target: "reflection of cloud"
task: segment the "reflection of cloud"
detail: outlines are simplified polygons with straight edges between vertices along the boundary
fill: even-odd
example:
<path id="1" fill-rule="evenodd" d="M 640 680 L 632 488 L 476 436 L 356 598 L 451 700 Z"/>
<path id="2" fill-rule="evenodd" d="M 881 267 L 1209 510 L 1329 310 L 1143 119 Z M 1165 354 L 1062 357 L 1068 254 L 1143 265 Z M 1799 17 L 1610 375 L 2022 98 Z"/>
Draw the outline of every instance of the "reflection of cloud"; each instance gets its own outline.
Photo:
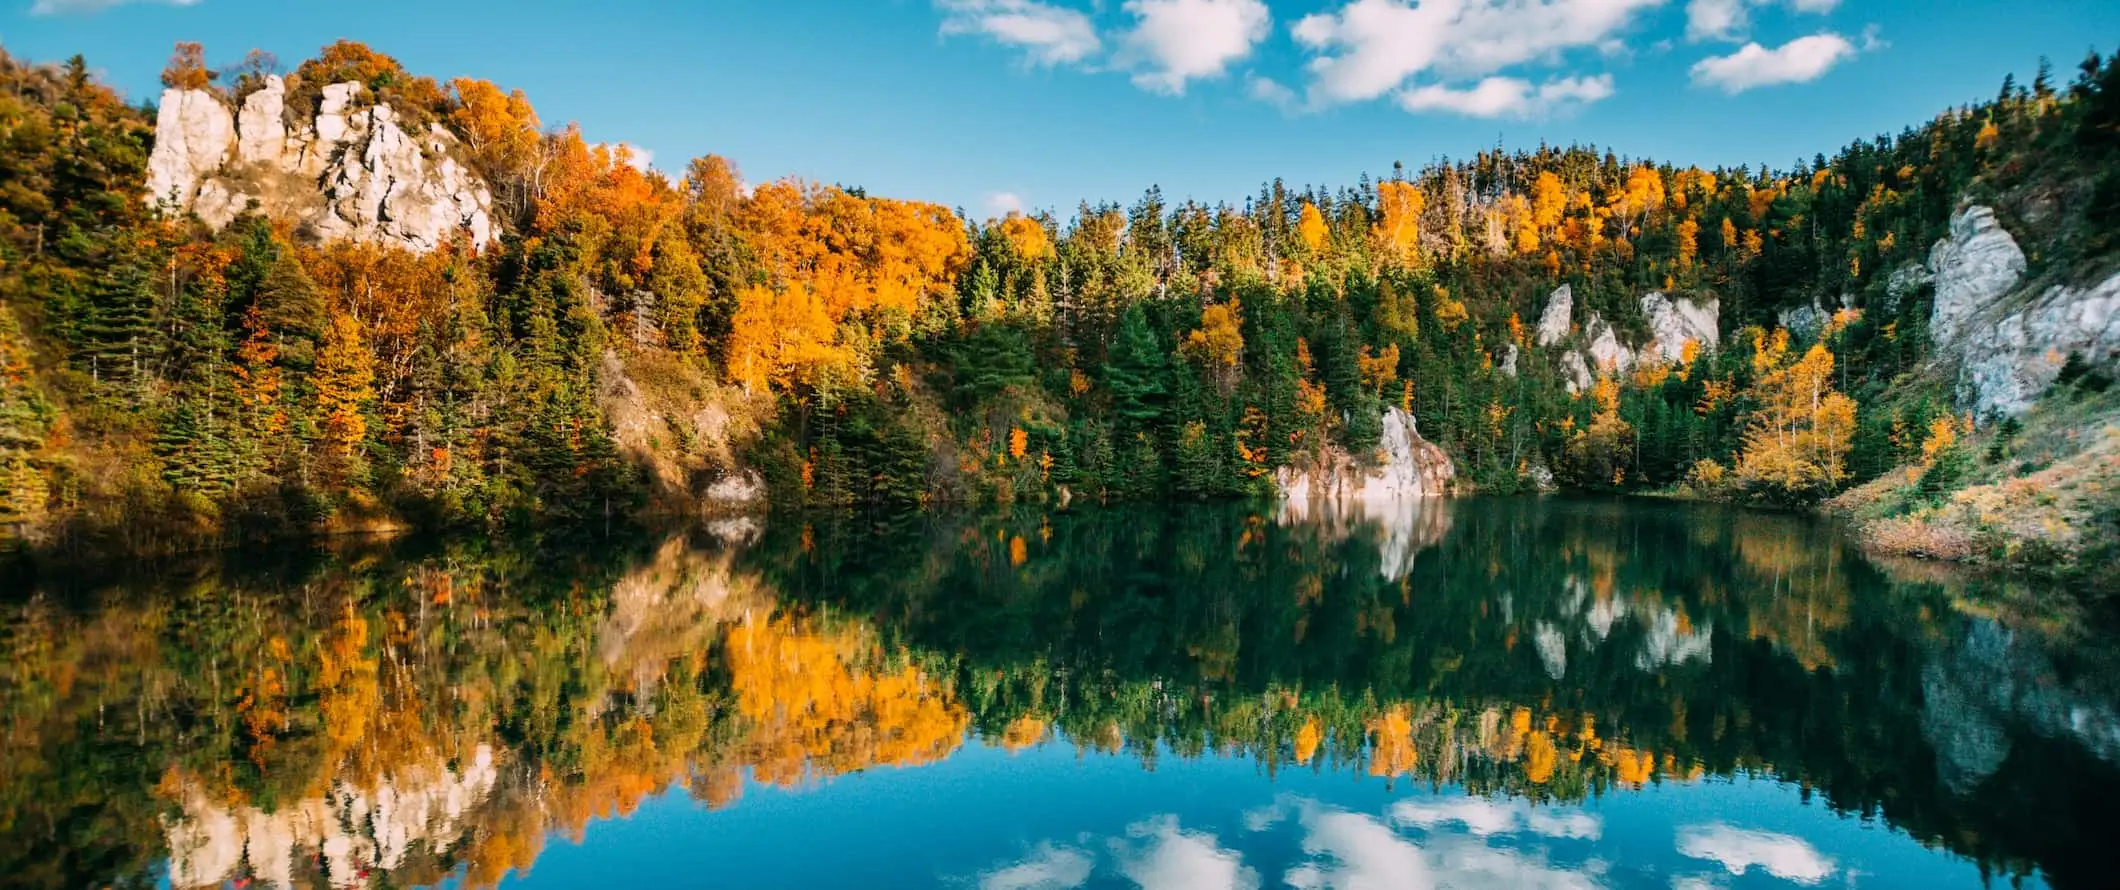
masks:
<path id="1" fill-rule="evenodd" d="M 1674 877 L 1672 881 L 1672 890 L 1719 890 L 1722 885 L 1712 878 L 1694 875 Z"/>
<path id="2" fill-rule="evenodd" d="M 1751 866 L 1758 865 L 1774 876 L 1804 884 L 1816 884 L 1835 873 L 1835 864 L 1802 839 L 1784 834 L 1740 829 L 1721 823 L 1685 827 L 1678 832 L 1677 849 L 1683 856 L 1720 862 L 1732 875 L 1743 875 Z"/>
<path id="3" fill-rule="evenodd" d="M 1448 800 L 1402 801 L 1391 808 L 1391 817 L 1399 824 L 1427 828 L 1454 823 L 1462 824 L 1470 835 L 1481 837 L 1512 831 L 1517 827 L 1517 811 L 1507 803 L 1469 797 Z"/>
<path id="4" fill-rule="evenodd" d="M 1111 846 L 1124 874 L 1145 890 L 1252 890 L 1258 886 L 1257 873 L 1242 864 L 1240 853 L 1219 847 L 1213 835 L 1181 830 L 1176 816 L 1165 816 L 1130 825 L 1127 834 L 1131 841 L 1113 840 Z"/>
<path id="5" fill-rule="evenodd" d="M 1285 876 L 1286 884 L 1299 890 L 1323 890 L 1328 887 L 1343 890 L 1384 890 L 1388 888 L 1431 888 L 1437 884 L 1420 849 L 1376 820 L 1366 816 L 1311 805 L 1303 816 L 1303 851 L 1318 860 L 1293 867 Z"/>
<path id="6" fill-rule="evenodd" d="M 980 890 L 1068 890 L 1082 885 L 1088 880 L 1094 864 L 1091 855 L 1079 849 L 1056 846 L 1048 842 L 1041 844 L 1023 861 L 985 873 L 979 879 Z"/>
<path id="7" fill-rule="evenodd" d="M 1589 840 L 1595 840 L 1601 837 L 1601 820 L 1597 816 L 1577 810 L 1545 809 L 1532 809 L 1527 818 L 1527 827 L 1534 833 L 1549 837 Z"/>
<path id="8" fill-rule="evenodd" d="M 1452 799 L 1404 800 L 1390 808 L 1390 817 L 1397 824 L 1430 830 L 1450 824 L 1462 824 L 1467 834 L 1480 838 L 1526 830 L 1545 837 L 1594 840 L 1602 835 L 1602 823 L 1598 816 L 1578 810 L 1549 807 L 1534 808 L 1524 801 L 1503 801 L 1474 797 Z"/>
<path id="9" fill-rule="evenodd" d="M 1290 869 L 1284 880 L 1298 890 L 1427 890 L 1440 887 L 1495 887 L 1588 890 L 1598 887 L 1602 863 L 1592 862 L 1585 871 L 1553 867 L 1540 855 L 1490 846 L 1479 838 L 1512 832 L 1523 822 L 1574 833 L 1558 836 L 1596 836 L 1597 819 L 1587 814 L 1524 818 L 1523 808 L 1475 799 L 1438 804 L 1403 802 L 1391 810 L 1393 821 L 1422 828 L 1463 823 L 1470 835 L 1433 835 L 1418 845 L 1376 819 L 1308 802 L 1303 803 L 1304 850 L 1313 860 Z"/>

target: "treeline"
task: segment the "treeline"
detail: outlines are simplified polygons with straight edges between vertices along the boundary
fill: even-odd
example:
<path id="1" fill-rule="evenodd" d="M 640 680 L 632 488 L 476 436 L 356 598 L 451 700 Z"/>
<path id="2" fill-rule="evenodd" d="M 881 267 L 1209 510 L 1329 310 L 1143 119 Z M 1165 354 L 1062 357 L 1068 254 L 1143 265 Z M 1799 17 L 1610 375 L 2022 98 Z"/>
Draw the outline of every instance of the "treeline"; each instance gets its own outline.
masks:
<path id="1" fill-rule="evenodd" d="M 575 128 L 544 128 L 526 97 L 483 81 L 423 79 L 362 45 L 340 42 L 293 71 L 290 108 L 332 81 L 364 83 L 363 99 L 450 127 L 493 188 L 504 236 L 481 254 L 461 246 L 421 256 L 376 247 L 308 243 L 267 219 L 243 218 L 219 233 L 152 213 L 140 195 L 152 133 L 146 115 L 88 77 L 82 60 L 54 68 L 1 59 L 0 348 L 0 521 L 29 532 L 126 528 L 137 545 L 410 519 L 437 524 L 606 519 L 630 514 L 654 493 L 637 457 L 615 447 L 605 392 L 630 367 L 678 369 L 639 383 L 752 420 L 702 479 L 750 465 L 764 472 L 777 504 L 894 509 L 938 502 L 1234 496 L 1268 491 L 1274 469 L 1374 448 L 1385 408 L 1406 407 L 1479 488 L 1510 491 L 1549 470 L 1573 487 L 1628 489 L 1686 484 L 1730 496 L 1798 503 L 1940 452 L 1963 431 L 1941 389 L 1916 373 L 1927 351 L 1928 292 L 1889 285 L 1944 232 L 1956 201 L 2038 184 L 2056 192 L 2057 236 L 2038 262 L 2053 267 L 2106 250 L 2119 212 L 2120 66 L 2092 54 L 2073 83 L 2006 84 L 1997 99 L 1782 170 L 1680 168 L 1575 147 L 1484 153 L 1334 190 L 1273 182 L 1240 205 L 1168 202 L 1154 189 L 1130 206 L 1082 204 L 1074 213 L 970 221 L 942 206 L 795 181 L 747 185 L 725 159 L 701 157 L 676 178 L 639 168 L 624 148 L 589 144 Z M 1725 342 L 1689 344 L 1682 362 L 1647 362 L 1578 394 L 1529 331 L 1550 292 L 1563 284 L 1632 343 L 1648 339 L 1638 299 L 1650 290 L 1720 303 Z M 260 52 L 219 73 L 186 44 L 163 80 L 237 102 L 278 64 Z M 647 449 L 703 453 L 699 429 L 666 411 Z M 1779 329 L 1804 308 L 1813 322 Z"/>

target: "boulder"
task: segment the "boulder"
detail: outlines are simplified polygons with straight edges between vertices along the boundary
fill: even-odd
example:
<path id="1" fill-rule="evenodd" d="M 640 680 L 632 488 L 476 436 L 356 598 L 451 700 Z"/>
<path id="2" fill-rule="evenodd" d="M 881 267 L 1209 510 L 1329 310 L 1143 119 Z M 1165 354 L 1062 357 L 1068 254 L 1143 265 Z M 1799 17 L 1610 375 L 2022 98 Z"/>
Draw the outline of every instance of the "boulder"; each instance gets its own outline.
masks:
<path id="1" fill-rule="evenodd" d="M 1518 376 L 1518 363 L 1520 355 L 1520 351 L 1516 344 L 1510 343 L 1504 346 L 1501 360 L 1498 365 L 1499 372 L 1513 379 Z"/>

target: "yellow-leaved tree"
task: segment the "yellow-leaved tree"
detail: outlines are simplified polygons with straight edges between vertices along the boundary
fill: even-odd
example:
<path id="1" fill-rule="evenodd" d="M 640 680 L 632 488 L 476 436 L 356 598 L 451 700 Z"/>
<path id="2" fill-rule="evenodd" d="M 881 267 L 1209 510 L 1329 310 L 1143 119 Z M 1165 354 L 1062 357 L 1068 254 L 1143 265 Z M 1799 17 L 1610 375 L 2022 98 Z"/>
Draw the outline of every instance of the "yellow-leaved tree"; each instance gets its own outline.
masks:
<path id="1" fill-rule="evenodd" d="M 1329 227 L 1321 212 L 1313 203 L 1306 201 L 1302 206 L 1298 227 L 1298 235 L 1307 248 L 1314 253 L 1322 250 L 1330 234 Z"/>
<path id="2" fill-rule="evenodd" d="M 1856 427 L 1856 403 L 1835 389 L 1832 382 L 1835 357 L 1823 344 L 1815 344 L 1799 358 L 1791 362 L 1788 332 L 1778 329 L 1770 335 L 1755 328 L 1746 333 L 1754 343 L 1752 398 L 1759 407 L 1752 414 L 1735 471 L 1736 482 L 1752 497 L 1776 503 L 1809 503 L 1830 494 L 1847 478 L 1844 462 Z"/>
<path id="3" fill-rule="evenodd" d="M 1379 248 L 1388 263 L 1411 264 L 1417 255 L 1420 237 L 1420 218 L 1426 207 L 1424 194 L 1413 183 L 1390 181 L 1378 184 L 1380 220 L 1375 228 Z"/>

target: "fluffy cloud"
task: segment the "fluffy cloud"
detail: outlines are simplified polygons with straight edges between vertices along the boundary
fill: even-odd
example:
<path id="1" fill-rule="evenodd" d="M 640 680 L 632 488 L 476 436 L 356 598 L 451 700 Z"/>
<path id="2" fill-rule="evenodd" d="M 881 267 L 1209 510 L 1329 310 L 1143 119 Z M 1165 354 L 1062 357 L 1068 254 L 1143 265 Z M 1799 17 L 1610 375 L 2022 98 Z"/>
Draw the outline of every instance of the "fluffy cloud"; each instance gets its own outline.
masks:
<path id="1" fill-rule="evenodd" d="M 1416 74 L 1431 73 L 1445 79 L 1483 77 L 1514 65 L 1555 58 L 1571 49 L 1607 47 L 1638 13 L 1663 4 L 1666 0 L 1353 0 L 1334 12 L 1313 14 L 1298 21 L 1291 31 L 1297 42 L 1315 54 L 1309 64 L 1311 101 L 1322 104 L 1373 99 L 1394 91 Z"/>
<path id="2" fill-rule="evenodd" d="M 981 874 L 978 883 L 980 890 L 1071 890 L 1086 883 L 1093 869 L 1093 858 L 1082 850 L 1042 843 L 1025 860 Z"/>
<path id="3" fill-rule="evenodd" d="M 194 6 L 201 0 L 35 0 L 30 11 L 32 15 L 57 15 L 96 12 L 131 3 L 146 3 L 182 7 Z"/>
<path id="4" fill-rule="evenodd" d="M 1690 71 L 1695 84 L 1717 87 L 1729 95 L 1764 86 L 1808 82 L 1823 75 L 1841 62 L 1856 55 L 1857 48 L 1843 36 L 1828 32 L 1795 39 L 1777 48 L 1768 49 L 1755 42 L 1749 43 L 1730 55 L 1706 58 L 1695 64 Z"/>
<path id="5" fill-rule="evenodd" d="M 1182 94 L 1189 80 L 1220 77 L 1232 63 L 1243 60 L 1271 30 L 1271 13 L 1261 0 L 1128 0 L 1123 9 L 1135 16 L 1135 24 L 1124 38 L 1120 57 L 1129 67 L 1137 69 L 1132 81 L 1144 89 L 1167 94 Z"/>
<path id="6" fill-rule="evenodd" d="M 1259 882 L 1256 871 L 1242 864 L 1240 853 L 1220 847 L 1213 835 L 1182 830 L 1175 815 L 1136 823 L 1128 829 L 1129 841 L 1113 840 L 1111 846 L 1119 862 L 1121 872 L 1144 890 L 1256 890 Z"/>
<path id="7" fill-rule="evenodd" d="M 1397 98 L 1400 106 L 1412 112 L 1439 111 L 1474 117 L 1493 118 L 1501 117 L 1532 118 L 1566 107 L 1586 104 L 1610 97 L 1613 93 L 1612 79 L 1608 74 L 1592 77 L 1575 77 L 1548 81 L 1535 87 L 1529 81 L 1512 77 L 1487 77 L 1468 89 L 1454 89 L 1436 84 L 1402 91 Z"/>
<path id="8" fill-rule="evenodd" d="M 1738 829 L 1726 824 L 1714 823 L 1683 828 L 1678 832 L 1677 851 L 1684 856 L 1718 862 L 1734 875 L 1742 875 L 1752 866 L 1760 866 L 1773 876 L 1805 885 L 1818 884 L 1836 872 L 1836 865 L 1808 843 L 1793 836 L 1769 832 Z"/>
<path id="9" fill-rule="evenodd" d="M 1687 20 L 1687 37 L 1695 41 L 1713 39 L 1734 40 L 1746 33 L 1750 24 L 1749 8 L 1766 6 L 1782 2 L 1798 13 L 1822 14 L 1830 12 L 1839 5 L 1840 0 L 1690 0 L 1686 8 Z"/>
<path id="10" fill-rule="evenodd" d="M 1102 44 L 1089 17 L 1080 11 L 1029 0 L 937 0 L 937 5 L 946 14 L 940 30 L 945 35 L 971 34 L 984 36 L 998 43 L 1023 50 L 1028 61 L 1038 64 L 1055 65 L 1081 62 L 1100 51 Z"/>

